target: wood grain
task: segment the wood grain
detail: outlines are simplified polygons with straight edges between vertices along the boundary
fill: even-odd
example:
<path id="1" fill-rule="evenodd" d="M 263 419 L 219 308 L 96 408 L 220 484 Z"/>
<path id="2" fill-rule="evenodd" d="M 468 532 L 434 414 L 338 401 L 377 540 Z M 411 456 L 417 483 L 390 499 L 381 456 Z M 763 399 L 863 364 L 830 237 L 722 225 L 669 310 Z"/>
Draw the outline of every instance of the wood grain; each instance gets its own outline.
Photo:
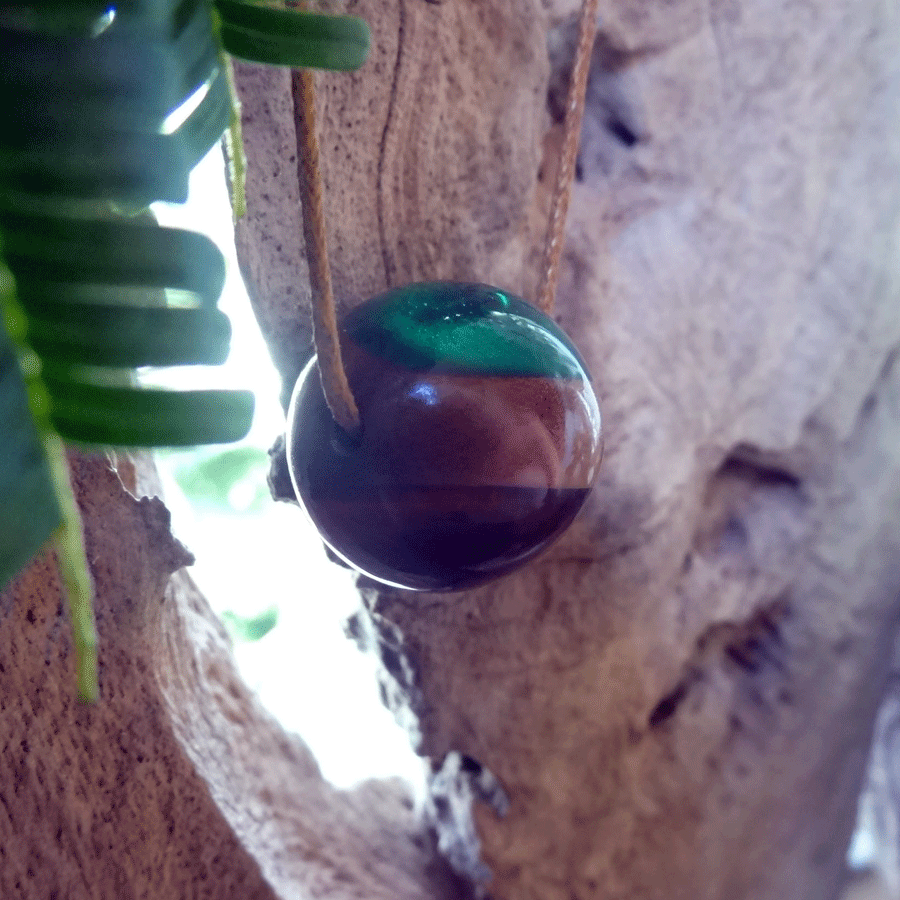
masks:
<path id="1" fill-rule="evenodd" d="M 470 762 L 446 781 L 463 797 L 481 796 L 464 781 L 492 773 L 509 802 L 505 817 L 476 803 L 477 838 L 448 796 L 432 810 L 444 843 L 473 875 L 492 869 L 491 896 L 499 898 L 824 898 L 838 895 L 874 715 L 887 673 L 900 596 L 900 460 L 898 268 L 898 81 L 895 13 L 879 3 L 644 3 L 604 2 L 557 311 L 593 366 L 604 414 L 607 458 L 593 500 L 565 539 L 526 571 L 478 591 L 454 597 L 407 595 L 363 584 L 371 647 L 384 655 L 386 693 L 403 719 L 416 718 L 421 751 L 438 765 Z M 360 97 L 327 79 L 322 95 L 335 233 L 350 305 L 383 282 L 477 275 L 511 287 L 527 284 L 540 238 L 528 227 L 547 200 L 532 154 L 546 133 L 544 172 L 553 172 L 554 131 L 539 103 L 514 105 L 545 72 L 519 29 L 545 19 L 505 3 L 477 4 L 479 39 L 471 26 L 475 4 L 397 2 L 382 11 L 387 59 Z M 564 69 L 569 2 L 551 8 L 556 65 Z M 346 146 L 358 129 L 382 134 L 377 156 Z M 481 35 L 495 35 L 493 52 L 484 52 Z"/>
<path id="2" fill-rule="evenodd" d="M 606 457 L 594 497 L 564 541 L 525 571 L 479 591 L 449 596 L 409 595 L 364 584 L 353 633 L 383 661 L 383 694 L 433 764 L 430 816 L 445 854 L 498 900 L 832 900 L 842 888 L 846 847 L 900 616 L 900 261 L 896 252 L 900 207 L 900 30 L 895 7 L 879 0 L 660 2 L 605 0 L 556 312 L 593 368 L 604 414 Z M 146 466 L 78 458 L 76 478 L 99 600 L 103 705 L 90 710 L 72 704 L 70 651 L 52 561 L 40 558 L 0 600 L 0 894 L 14 898 L 380 898 L 448 900 L 466 895 L 439 865 L 425 827 L 392 784 L 340 795 L 323 784 L 308 751 L 264 715 L 234 672 L 224 634 L 180 568 L 185 562 Z M 336 292 L 346 306 L 402 280 L 444 277 L 485 279 L 528 294 L 538 264 L 555 132 L 546 87 L 560 81 L 572 2 L 367 0 L 347 5 L 373 23 L 374 56 L 357 76 L 320 76 L 319 104 Z M 308 350 L 310 331 L 286 73 L 241 67 L 250 212 L 237 237 L 255 308 L 288 392 Z"/>

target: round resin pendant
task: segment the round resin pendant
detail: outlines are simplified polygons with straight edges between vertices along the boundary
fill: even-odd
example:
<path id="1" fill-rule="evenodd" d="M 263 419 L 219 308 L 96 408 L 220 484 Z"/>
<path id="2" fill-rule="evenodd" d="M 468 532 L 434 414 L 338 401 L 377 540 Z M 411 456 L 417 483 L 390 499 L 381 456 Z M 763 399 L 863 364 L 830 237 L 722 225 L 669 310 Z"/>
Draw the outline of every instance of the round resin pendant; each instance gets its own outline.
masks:
<path id="1" fill-rule="evenodd" d="M 325 401 L 315 357 L 300 375 L 291 400 L 287 428 L 288 463 L 297 496 L 326 543 L 354 568 L 384 583 L 407 589 L 437 591 L 469 588 L 509 572 L 541 552 L 572 522 L 593 484 L 601 458 L 600 414 L 585 365 L 571 341 L 552 320 L 519 298 L 487 285 L 431 282 L 394 289 L 357 307 L 340 322 L 343 362 L 361 415 L 361 436 L 354 442 L 335 424 Z"/>

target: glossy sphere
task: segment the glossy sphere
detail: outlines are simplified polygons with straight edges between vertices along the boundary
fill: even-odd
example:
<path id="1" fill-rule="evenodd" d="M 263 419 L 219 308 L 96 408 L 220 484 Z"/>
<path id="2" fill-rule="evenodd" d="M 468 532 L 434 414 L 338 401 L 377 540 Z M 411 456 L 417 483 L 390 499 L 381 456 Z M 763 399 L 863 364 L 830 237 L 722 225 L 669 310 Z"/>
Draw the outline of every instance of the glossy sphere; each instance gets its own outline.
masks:
<path id="1" fill-rule="evenodd" d="M 522 300 L 484 284 L 415 284 L 388 292 L 357 307 L 340 323 L 344 363 L 360 412 L 362 435 L 352 444 L 333 421 L 323 396 L 315 358 L 303 371 L 294 390 L 288 417 L 288 459 L 295 492 L 327 544 L 353 567 L 386 584 L 417 590 L 457 590 L 480 584 L 516 568 L 544 549 L 571 523 L 590 490 L 601 459 L 600 416 L 588 374 L 576 348 L 552 320 Z"/>

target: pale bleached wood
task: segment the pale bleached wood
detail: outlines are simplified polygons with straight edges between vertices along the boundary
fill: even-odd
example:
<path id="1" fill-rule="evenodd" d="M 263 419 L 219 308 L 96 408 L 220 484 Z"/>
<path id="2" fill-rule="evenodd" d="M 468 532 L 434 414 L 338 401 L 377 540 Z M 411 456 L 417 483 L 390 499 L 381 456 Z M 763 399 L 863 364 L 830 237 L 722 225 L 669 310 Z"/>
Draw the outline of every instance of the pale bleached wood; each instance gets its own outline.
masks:
<path id="1" fill-rule="evenodd" d="M 106 457 L 72 456 L 73 483 L 84 518 L 86 544 L 97 591 L 101 701 L 91 708 L 77 703 L 70 641 L 52 556 L 39 557 L 0 597 L 0 725 L 4 739 L 0 743 L 0 894 L 3 898 L 101 900 L 192 898 L 266 900 L 370 898 L 378 900 L 460 900 L 459 892 L 435 856 L 402 785 L 388 782 L 340 792 L 323 780 L 313 756 L 298 737 L 285 734 L 241 682 L 232 659 L 229 638 L 182 567 L 193 559 L 169 532 L 169 514 L 159 497 L 152 462 L 121 457 L 117 474 Z"/>
<path id="2" fill-rule="evenodd" d="M 605 417 L 606 459 L 595 497 L 565 540 L 524 572 L 480 591 L 448 597 L 383 592 L 367 585 L 355 633 L 383 656 L 385 695 L 436 765 L 434 819 L 452 859 L 476 873 L 489 866 L 496 900 L 785 900 L 830 900 L 841 888 L 844 852 L 900 613 L 900 333 L 898 256 L 898 25 L 894 6 L 878 2 L 646 3 L 604 2 L 580 184 L 575 193 L 557 310 L 594 369 Z M 234 673 L 223 632 L 179 567 L 186 563 L 145 467 L 119 466 L 123 481 L 102 458 L 76 460 L 76 480 L 98 592 L 103 706 L 76 707 L 67 633 L 50 561 L 39 559 L 0 600 L 0 840 L 2 897 L 207 897 L 450 898 L 457 890 L 435 866 L 424 828 L 390 784 L 343 795 L 324 787 L 307 750 L 260 711 Z M 526 2 L 357 3 L 374 24 L 374 59 L 358 76 L 321 76 L 320 108 L 339 299 L 350 306 L 389 283 L 422 277 L 482 277 L 526 292 L 534 279 L 547 193 L 538 178 L 541 150 L 556 146 L 545 104 L 547 28 L 571 12 Z M 309 346 L 300 229 L 292 230 L 291 149 L 282 132 L 280 75 L 241 70 L 252 171 L 248 219 L 238 236 L 258 315 L 287 383 Z"/>
<path id="3" fill-rule="evenodd" d="M 609 2 L 601 3 L 602 22 L 557 311 L 594 368 L 605 418 L 606 458 L 596 494 L 568 536 L 526 571 L 480 591 L 449 597 L 404 595 L 364 585 L 365 610 L 356 627 L 384 657 L 386 694 L 401 717 L 415 722 L 421 750 L 438 764 L 451 751 L 479 761 L 499 779 L 511 804 L 504 819 L 482 805 L 475 810 L 483 860 L 493 869 L 492 896 L 506 900 L 587 898 L 829 898 L 837 895 L 874 716 L 887 672 L 900 595 L 900 420 L 898 226 L 898 21 L 895 7 L 878 2 Z M 376 58 L 360 85 L 324 77 L 321 102 L 337 269 L 347 272 L 343 298 L 352 306 L 386 282 L 476 275 L 528 293 L 547 195 L 528 147 L 559 147 L 538 92 L 544 76 L 538 31 L 575 13 L 574 0 L 540 10 L 523 3 L 417 3 L 397 0 L 375 14 Z M 476 872 L 479 849 L 453 803 L 451 816 L 437 813 L 445 843 Z M 561 31 L 553 60 L 564 71 L 566 40 Z"/>

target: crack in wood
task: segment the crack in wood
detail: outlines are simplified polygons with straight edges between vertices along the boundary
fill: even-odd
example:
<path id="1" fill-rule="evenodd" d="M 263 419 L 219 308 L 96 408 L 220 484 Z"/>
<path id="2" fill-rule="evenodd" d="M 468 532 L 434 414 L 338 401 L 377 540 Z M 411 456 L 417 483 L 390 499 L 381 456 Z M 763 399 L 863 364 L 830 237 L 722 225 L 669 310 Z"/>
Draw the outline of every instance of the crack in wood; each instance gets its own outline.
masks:
<path id="1" fill-rule="evenodd" d="M 785 633 L 785 624 L 792 614 L 788 595 L 781 595 L 759 608 L 750 618 L 743 622 L 721 622 L 713 624 L 697 638 L 693 655 L 683 668 L 684 673 L 673 688 L 654 706 L 648 717 L 648 726 L 651 730 L 659 728 L 675 716 L 688 698 L 693 688 L 710 678 L 713 668 L 724 670 L 732 682 L 748 679 L 751 683 L 741 685 L 741 692 L 761 707 L 769 704 L 765 694 L 752 684 L 753 679 L 768 678 L 773 671 L 781 681 L 789 678 L 789 642 Z M 776 703 L 789 703 L 791 693 L 782 689 L 775 694 Z M 733 729 L 738 732 L 743 729 L 741 718 L 734 713 L 731 718 Z"/>

